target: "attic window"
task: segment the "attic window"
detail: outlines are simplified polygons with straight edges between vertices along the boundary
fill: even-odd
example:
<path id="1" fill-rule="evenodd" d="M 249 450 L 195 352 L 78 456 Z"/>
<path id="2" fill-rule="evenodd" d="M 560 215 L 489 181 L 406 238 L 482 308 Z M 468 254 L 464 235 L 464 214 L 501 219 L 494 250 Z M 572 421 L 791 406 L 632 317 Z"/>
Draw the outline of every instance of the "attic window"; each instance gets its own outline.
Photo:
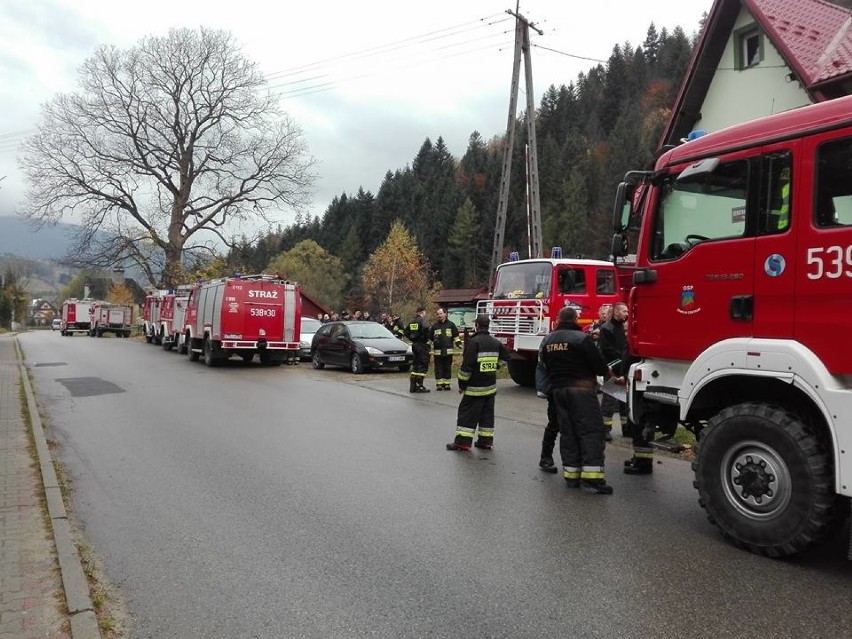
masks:
<path id="1" fill-rule="evenodd" d="M 735 65 L 738 70 L 742 70 L 748 68 L 756 66 L 763 60 L 763 38 L 756 26 L 750 26 L 739 30 L 734 34 L 735 40 Z"/>

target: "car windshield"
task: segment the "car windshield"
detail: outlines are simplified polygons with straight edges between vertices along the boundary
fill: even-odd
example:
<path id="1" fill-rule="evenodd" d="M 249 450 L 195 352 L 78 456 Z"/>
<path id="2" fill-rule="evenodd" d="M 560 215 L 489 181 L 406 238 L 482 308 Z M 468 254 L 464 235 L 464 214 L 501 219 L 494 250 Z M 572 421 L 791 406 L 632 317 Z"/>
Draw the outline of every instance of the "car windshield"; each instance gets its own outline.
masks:
<path id="1" fill-rule="evenodd" d="M 393 334 L 387 329 L 378 323 L 372 322 L 366 322 L 349 325 L 349 330 L 352 338 L 369 339 L 381 339 L 394 338 Z"/>
<path id="2" fill-rule="evenodd" d="M 301 318 L 301 332 L 306 333 L 315 333 L 322 326 L 321 322 L 313 318 Z"/>

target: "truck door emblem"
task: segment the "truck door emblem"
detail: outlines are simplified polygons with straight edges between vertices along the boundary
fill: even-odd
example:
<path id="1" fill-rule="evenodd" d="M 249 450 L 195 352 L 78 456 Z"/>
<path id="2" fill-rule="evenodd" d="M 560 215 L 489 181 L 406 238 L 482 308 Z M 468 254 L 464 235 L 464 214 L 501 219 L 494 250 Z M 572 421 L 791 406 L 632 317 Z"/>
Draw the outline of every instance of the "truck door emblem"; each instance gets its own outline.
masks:
<path id="1" fill-rule="evenodd" d="M 783 256 L 779 254 L 773 254 L 766 258 L 764 269 L 767 276 L 774 277 L 780 276 L 784 271 L 786 266 L 786 262 Z"/>
<path id="2" fill-rule="evenodd" d="M 701 307 L 695 307 L 696 301 L 695 296 L 695 292 L 692 286 L 684 286 L 681 295 L 680 308 L 677 309 L 677 312 L 684 315 L 691 315 L 701 311 Z"/>

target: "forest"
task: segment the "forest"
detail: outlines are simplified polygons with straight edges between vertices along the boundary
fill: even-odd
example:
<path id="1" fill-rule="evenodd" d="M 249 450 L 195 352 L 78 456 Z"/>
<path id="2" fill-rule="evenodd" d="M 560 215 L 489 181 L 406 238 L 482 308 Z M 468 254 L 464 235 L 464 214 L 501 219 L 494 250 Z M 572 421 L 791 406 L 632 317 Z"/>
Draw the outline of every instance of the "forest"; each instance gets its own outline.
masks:
<path id="1" fill-rule="evenodd" d="M 376 312 L 396 302 L 374 285 L 375 278 L 364 278 L 365 269 L 375 276 L 377 253 L 412 251 L 416 269 L 426 274 L 422 303 L 438 288 L 480 287 L 488 284 L 505 140 L 503 135 L 486 140 L 478 131 L 472 131 L 464 156 L 455 159 L 448 151 L 442 138 L 425 140 L 407 167 L 388 170 L 376 193 L 361 187 L 355 194 L 345 192 L 334 198 L 322 216 L 297 217 L 294 223 L 254 243 L 243 241 L 225 259 L 228 268 L 258 273 L 274 265 L 290 268 L 280 274 L 298 280 L 329 308 L 367 308 Z M 606 64 L 598 64 L 565 85 L 548 87 L 535 113 L 539 172 L 543 247 L 562 246 L 563 255 L 607 259 L 611 240 L 611 211 L 616 186 L 627 170 L 649 168 L 684 75 L 697 35 L 688 36 L 682 28 L 657 30 L 652 23 L 642 45 L 616 44 Z M 522 120 L 517 121 L 503 257 L 516 250 L 527 258 L 524 152 L 527 128 Z M 297 256 L 319 260 L 324 268 L 300 268 Z M 407 248 L 387 243 L 396 236 Z M 334 286 L 319 280 L 334 278 Z"/>

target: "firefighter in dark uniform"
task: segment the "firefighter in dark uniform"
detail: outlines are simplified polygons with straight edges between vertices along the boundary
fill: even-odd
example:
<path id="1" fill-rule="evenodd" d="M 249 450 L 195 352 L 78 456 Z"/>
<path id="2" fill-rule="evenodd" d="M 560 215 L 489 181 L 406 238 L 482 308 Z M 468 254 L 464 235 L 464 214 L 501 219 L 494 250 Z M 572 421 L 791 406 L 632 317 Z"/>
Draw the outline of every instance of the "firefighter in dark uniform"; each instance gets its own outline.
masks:
<path id="1" fill-rule="evenodd" d="M 557 328 L 545 338 L 541 348 L 541 360 L 551 384 L 553 400 L 556 408 L 560 434 L 560 450 L 563 466 L 563 477 L 570 487 L 579 487 L 585 492 L 595 494 L 612 494 L 613 488 L 606 483 L 604 470 L 605 432 L 600 406 L 597 396 L 597 376 L 607 375 L 609 370 L 593 339 L 584 333 L 577 323 L 577 310 L 570 307 L 564 307 L 559 311 Z"/>
<path id="2" fill-rule="evenodd" d="M 447 316 L 446 309 L 438 308 L 436 312 L 438 319 L 431 327 L 430 332 L 434 361 L 434 370 L 436 385 L 436 390 L 451 390 L 452 368 L 453 356 L 456 350 L 461 353 L 461 341 L 457 327 Z"/>
<path id="3" fill-rule="evenodd" d="M 419 306 L 415 316 L 404 330 L 405 336 L 412 344 L 413 358 L 413 364 L 410 379 L 410 393 L 427 393 L 431 391 L 424 386 L 424 382 L 428 369 L 430 356 L 429 347 L 430 330 L 425 320 L 426 311 L 425 307 Z"/>
<path id="4" fill-rule="evenodd" d="M 498 340 L 489 334 L 490 319 L 487 315 L 479 314 L 475 321 L 475 334 L 466 341 L 462 362 L 458 374 L 459 393 L 463 395 L 458 408 L 457 427 L 454 441 L 445 445 L 448 450 L 470 451 L 472 444 L 478 448 L 489 449 L 493 448 L 494 424 L 494 413 L 496 390 L 496 376 L 500 359 L 508 361 L 511 355 L 510 351 Z M 478 428 L 477 441 L 472 442 Z"/>

